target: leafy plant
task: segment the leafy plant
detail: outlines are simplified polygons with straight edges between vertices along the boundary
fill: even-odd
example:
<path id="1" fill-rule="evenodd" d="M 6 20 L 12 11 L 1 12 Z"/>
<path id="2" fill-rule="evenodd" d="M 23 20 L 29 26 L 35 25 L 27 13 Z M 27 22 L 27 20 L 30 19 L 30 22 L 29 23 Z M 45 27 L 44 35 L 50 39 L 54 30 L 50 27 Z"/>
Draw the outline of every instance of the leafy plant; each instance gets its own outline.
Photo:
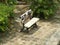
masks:
<path id="1" fill-rule="evenodd" d="M 33 17 L 38 17 L 42 19 L 46 19 L 50 18 L 55 14 L 57 7 L 58 1 L 56 0 L 33 0 L 31 1 L 32 3 L 30 7 L 33 11 Z"/>
<path id="2" fill-rule="evenodd" d="M 8 4 L 10 5 L 17 4 L 17 0 L 7 0 Z"/>
<path id="3" fill-rule="evenodd" d="M 7 4 L 0 3 L 0 31 L 5 31 L 8 27 L 9 21 L 9 17 L 12 17 L 13 14 L 10 13 L 13 13 L 14 7 L 13 5 L 9 6 L 5 5 Z"/>

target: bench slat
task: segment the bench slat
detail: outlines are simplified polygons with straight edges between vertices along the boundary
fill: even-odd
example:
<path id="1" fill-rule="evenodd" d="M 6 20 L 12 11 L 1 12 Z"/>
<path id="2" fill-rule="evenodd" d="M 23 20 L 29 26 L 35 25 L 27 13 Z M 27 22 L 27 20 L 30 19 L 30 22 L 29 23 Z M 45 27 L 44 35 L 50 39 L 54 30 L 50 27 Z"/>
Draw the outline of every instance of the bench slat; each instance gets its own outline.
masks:
<path id="1" fill-rule="evenodd" d="M 28 28 L 32 26 L 34 24 L 40 19 L 38 18 L 34 18 L 36 17 L 32 18 L 29 22 L 27 22 L 24 26 Z"/>

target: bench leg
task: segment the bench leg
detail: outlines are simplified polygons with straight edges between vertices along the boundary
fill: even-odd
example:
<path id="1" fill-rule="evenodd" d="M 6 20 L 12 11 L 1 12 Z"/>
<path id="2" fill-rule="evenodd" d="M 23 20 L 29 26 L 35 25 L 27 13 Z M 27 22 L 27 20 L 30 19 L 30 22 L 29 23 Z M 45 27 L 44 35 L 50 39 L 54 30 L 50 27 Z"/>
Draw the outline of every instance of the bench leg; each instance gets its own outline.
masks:
<path id="1" fill-rule="evenodd" d="M 24 23 L 23 26 L 20 32 L 23 32 L 24 30 Z"/>
<path id="2" fill-rule="evenodd" d="M 24 27 L 23 27 L 20 32 L 27 32 L 28 34 L 29 30 L 28 31 L 29 28 L 24 29 L 26 28 Z"/>
<path id="3" fill-rule="evenodd" d="M 35 23 L 33 26 L 37 28 L 37 24 Z"/>
<path id="4" fill-rule="evenodd" d="M 26 31 L 28 34 L 29 32 L 29 28 L 26 28 L 25 32 Z"/>

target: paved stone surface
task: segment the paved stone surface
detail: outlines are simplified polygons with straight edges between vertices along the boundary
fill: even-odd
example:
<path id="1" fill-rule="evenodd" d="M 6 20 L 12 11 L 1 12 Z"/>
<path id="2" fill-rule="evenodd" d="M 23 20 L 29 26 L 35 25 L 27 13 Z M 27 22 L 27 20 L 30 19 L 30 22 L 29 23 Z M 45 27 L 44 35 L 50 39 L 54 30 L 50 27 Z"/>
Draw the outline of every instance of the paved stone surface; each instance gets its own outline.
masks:
<path id="1" fill-rule="evenodd" d="M 46 41 L 45 45 L 57 45 L 58 44 L 60 40 L 60 28 L 58 28 L 59 30 L 57 30 L 48 40 L 47 38 L 47 43 Z"/>
<path id="2" fill-rule="evenodd" d="M 36 28 L 30 29 L 32 30 L 28 33 L 24 32 L 19 32 L 21 29 L 20 23 L 13 22 L 12 25 L 13 23 L 12 28 L 13 30 L 10 29 L 10 30 L 5 33 L 1 33 L 0 36 L 0 45 L 57 45 L 58 42 L 60 37 L 60 17 L 59 19 L 55 17 L 56 18 L 50 21 L 45 21 L 39 20 L 41 21 L 37 22 L 38 28 Z"/>

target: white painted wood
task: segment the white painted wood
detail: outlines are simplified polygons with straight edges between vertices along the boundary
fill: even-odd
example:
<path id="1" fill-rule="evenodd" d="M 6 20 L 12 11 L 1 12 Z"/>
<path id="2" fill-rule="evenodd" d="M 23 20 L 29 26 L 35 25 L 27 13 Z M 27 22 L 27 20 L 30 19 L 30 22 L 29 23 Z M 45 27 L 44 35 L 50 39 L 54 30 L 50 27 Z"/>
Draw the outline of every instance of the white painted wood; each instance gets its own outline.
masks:
<path id="1" fill-rule="evenodd" d="M 21 18 L 27 16 L 28 16 L 28 12 L 32 12 L 31 8 L 30 10 L 26 11 L 25 13 L 20 16 Z"/>
<path id="2" fill-rule="evenodd" d="M 32 26 L 34 24 L 40 19 L 38 18 L 34 18 L 36 17 L 32 18 L 29 22 L 27 22 L 24 26 L 28 28 Z"/>

